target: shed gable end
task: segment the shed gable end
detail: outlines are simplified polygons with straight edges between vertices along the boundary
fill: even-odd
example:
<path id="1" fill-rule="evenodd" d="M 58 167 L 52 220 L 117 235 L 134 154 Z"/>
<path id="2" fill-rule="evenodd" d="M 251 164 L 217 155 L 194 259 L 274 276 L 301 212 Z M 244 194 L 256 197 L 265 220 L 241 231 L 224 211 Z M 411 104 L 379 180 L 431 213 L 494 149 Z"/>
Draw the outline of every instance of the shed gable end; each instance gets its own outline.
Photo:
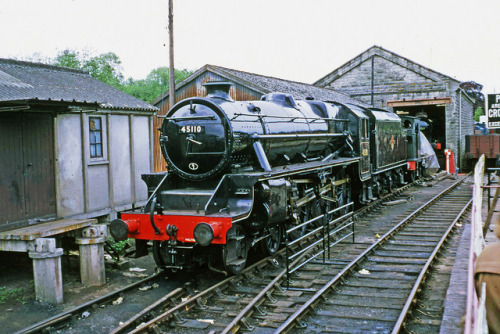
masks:
<path id="1" fill-rule="evenodd" d="M 426 75 L 392 61 L 379 56 L 374 56 L 373 61 L 371 57 L 366 59 L 350 69 L 349 71 L 333 76 L 331 81 L 324 87 L 334 89 L 353 96 L 370 92 L 372 88 L 372 79 L 375 92 L 379 93 L 383 92 L 401 90 L 411 90 L 417 87 L 425 87 L 429 88 L 435 86 L 442 88 L 442 83 Z"/>

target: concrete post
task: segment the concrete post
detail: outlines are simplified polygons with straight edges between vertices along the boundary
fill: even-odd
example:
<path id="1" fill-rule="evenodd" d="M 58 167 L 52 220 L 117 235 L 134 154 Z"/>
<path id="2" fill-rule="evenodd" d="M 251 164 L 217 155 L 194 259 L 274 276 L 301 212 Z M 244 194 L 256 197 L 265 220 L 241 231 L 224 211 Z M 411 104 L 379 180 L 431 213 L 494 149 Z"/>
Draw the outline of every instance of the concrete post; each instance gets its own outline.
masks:
<path id="1" fill-rule="evenodd" d="M 53 238 L 39 238 L 35 240 L 35 252 L 29 252 L 29 256 L 33 261 L 34 277 L 35 291 L 36 299 L 55 304 L 63 303 L 63 289 L 61 263 L 61 256 L 63 253 L 63 248 L 56 248 L 56 240 Z"/>
<path id="2" fill-rule="evenodd" d="M 94 225 L 83 230 L 82 237 L 76 239 L 76 243 L 79 245 L 80 261 L 80 271 L 82 284 L 88 286 L 100 286 L 106 284 L 104 260 L 104 244 L 107 234 L 107 226 L 103 225 Z"/>

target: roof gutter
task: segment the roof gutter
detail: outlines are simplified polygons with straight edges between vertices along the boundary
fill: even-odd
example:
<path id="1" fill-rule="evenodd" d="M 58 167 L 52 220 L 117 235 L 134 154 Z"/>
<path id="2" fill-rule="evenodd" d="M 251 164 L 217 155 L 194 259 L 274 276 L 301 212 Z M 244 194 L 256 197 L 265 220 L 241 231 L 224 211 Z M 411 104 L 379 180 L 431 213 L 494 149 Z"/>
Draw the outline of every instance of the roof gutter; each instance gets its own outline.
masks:
<path id="1" fill-rule="evenodd" d="M 18 105 L 6 106 L 0 107 L 0 112 L 6 112 L 19 111 L 26 110 L 30 109 L 30 107 L 27 103 L 26 105 Z"/>

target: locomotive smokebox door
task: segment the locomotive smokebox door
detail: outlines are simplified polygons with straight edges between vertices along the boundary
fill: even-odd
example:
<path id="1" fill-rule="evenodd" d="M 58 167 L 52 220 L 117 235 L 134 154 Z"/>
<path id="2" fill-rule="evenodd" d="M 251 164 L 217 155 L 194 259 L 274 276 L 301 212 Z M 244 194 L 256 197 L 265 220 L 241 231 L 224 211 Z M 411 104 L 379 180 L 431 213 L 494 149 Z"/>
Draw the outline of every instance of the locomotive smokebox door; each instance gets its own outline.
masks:
<path id="1" fill-rule="evenodd" d="M 290 183 L 284 179 L 278 179 L 274 180 L 268 180 L 269 190 L 269 204 L 270 210 L 269 219 L 269 223 L 276 223 L 283 222 L 287 217 L 287 204 L 288 192 L 290 188 Z"/>

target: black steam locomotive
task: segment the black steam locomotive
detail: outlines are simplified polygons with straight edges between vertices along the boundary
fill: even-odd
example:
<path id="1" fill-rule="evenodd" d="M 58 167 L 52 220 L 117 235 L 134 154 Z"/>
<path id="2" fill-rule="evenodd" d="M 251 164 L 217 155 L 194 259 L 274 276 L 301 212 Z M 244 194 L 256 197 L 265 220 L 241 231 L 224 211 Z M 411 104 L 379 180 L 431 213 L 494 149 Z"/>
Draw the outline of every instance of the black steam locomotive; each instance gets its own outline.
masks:
<path id="1" fill-rule="evenodd" d="M 127 212 L 111 223 L 111 233 L 116 240 L 135 238 L 138 255 L 147 254 L 146 243 L 153 240 L 153 255 L 157 265 L 174 271 L 207 262 L 210 268 L 224 268 L 233 273 L 239 273 L 245 266 L 249 249 L 259 246 L 265 254 L 274 254 L 282 243 L 283 231 L 311 220 L 336 207 L 343 207 L 352 201 L 362 204 L 419 175 L 423 167 L 419 152 L 419 124 L 416 118 L 408 117 L 404 119 L 385 110 L 361 107 L 356 105 L 312 100 L 296 100 L 288 94 L 276 93 L 266 95 L 259 101 L 233 101 L 229 96 L 230 82 L 212 82 L 205 85 L 208 93 L 206 98 L 190 98 L 177 103 L 167 114 L 161 127 L 160 143 L 163 155 L 168 163 L 168 172 L 142 175 L 149 191 L 149 198 L 144 212 Z"/>

